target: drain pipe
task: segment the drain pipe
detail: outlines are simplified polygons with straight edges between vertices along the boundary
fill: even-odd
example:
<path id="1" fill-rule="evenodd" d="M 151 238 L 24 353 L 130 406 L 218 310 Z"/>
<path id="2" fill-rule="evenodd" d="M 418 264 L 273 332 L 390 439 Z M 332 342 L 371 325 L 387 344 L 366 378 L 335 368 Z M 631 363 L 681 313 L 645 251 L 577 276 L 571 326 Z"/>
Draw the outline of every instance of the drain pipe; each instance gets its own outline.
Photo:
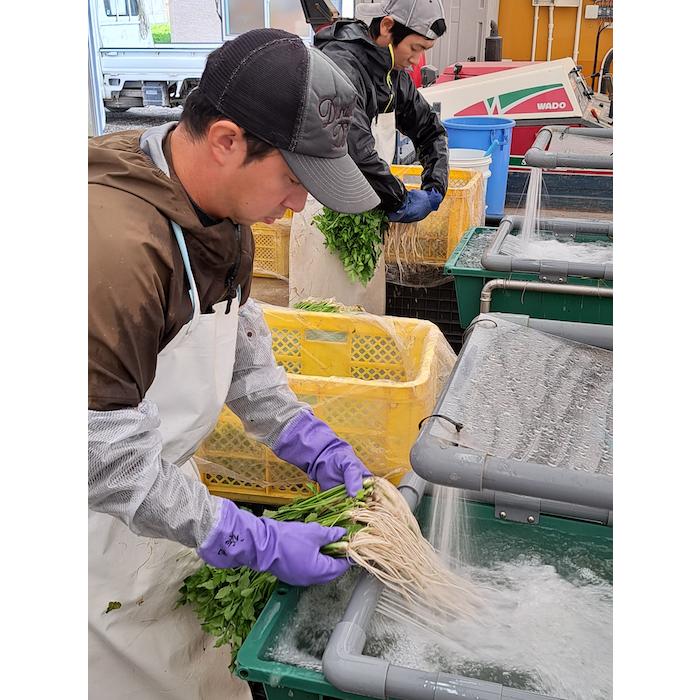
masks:
<path id="1" fill-rule="evenodd" d="M 544 126 L 539 132 L 533 144 L 526 153 L 523 160 L 526 165 L 531 167 L 548 168 L 564 167 L 609 170 L 613 170 L 613 156 L 581 154 L 551 153 L 545 150 L 555 134 L 571 133 L 576 135 L 599 138 L 613 138 L 613 128 L 575 128 L 560 126 Z"/>
<path id="2" fill-rule="evenodd" d="M 581 29 L 583 4 L 583 0 L 579 0 L 577 11 L 576 21 L 576 25 L 573 52 L 572 59 L 577 66 L 578 52 L 579 54 L 580 33 Z"/>
<path id="3" fill-rule="evenodd" d="M 551 60 L 552 46 L 553 42 L 554 20 L 554 11 L 555 7 L 553 3 L 549 7 L 549 17 L 548 32 L 547 55 L 546 60 L 549 61 Z"/>
<path id="4" fill-rule="evenodd" d="M 530 60 L 534 62 L 535 60 L 537 40 L 537 34 L 539 18 L 539 5 L 536 5 L 534 9 L 533 32 L 532 41 L 531 58 Z"/>
<path id="5" fill-rule="evenodd" d="M 480 296 L 480 313 L 489 313 L 493 290 L 498 289 L 517 290 L 548 293 L 554 293 L 607 298 L 613 298 L 613 289 L 606 287 L 600 287 L 579 285 L 557 284 L 529 281 L 521 281 L 501 279 L 493 279 L 486 283 L 482 289 Z"/>

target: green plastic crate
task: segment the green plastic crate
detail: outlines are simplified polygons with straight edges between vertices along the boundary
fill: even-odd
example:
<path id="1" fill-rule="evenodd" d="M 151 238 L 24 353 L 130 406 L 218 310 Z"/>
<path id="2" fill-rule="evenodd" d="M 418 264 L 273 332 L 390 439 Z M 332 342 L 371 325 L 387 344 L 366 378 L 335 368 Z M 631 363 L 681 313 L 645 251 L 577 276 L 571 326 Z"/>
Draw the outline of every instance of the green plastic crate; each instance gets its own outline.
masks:
<path id="1" fill-rule="evenodd" d="M 613 323 L 613 299 L 528 291 L 499 289 L 493 292 L 490 311 L 527 315 L 535 318 L 609 325 Z M 486 270 L 480 264 L 481 253 L 487 248 L 482 237 L 493 237 L 498 229 L 491 227 L 475 227 L 466 232 L 445 265 L 445 273 L 454 277 L 460 323 L 466 329 L 480 312 L 480 296 L 483 286 L 491 279 L 505 279 L 523 281 L 538 281 L 538 275 L 527 273 L 509 273 Z M 613 288 L 612 281 L 570 276 L 567 284 Z M 470 260 L 470 267 L 458 262 L 463 252 L 473 248 L 477 252 Z"/>
<path id="2" fill-rule="evenodd" d="M 303 589 L 291 587 L 280 582 L 241 648 L 236 658 L 235 669 L 236 675 L 245 680 L 262 683 L 268 700 L 321 700 L 325 698 L 337 698 L 343 700 L 356 700 L 362 696 L 345 693 L 336 689 L 328 683 L 322 673 L 266 659 L 265 652 L 273 643 L 280 631 L 294 614 L 296 606 Z"/>
<path id="3" fill-rule="evenodd" d="M 463 502 L 468 509 L 470 537 L 478 537 L 490 551 L 497 551 L 498 562 L 519 558 L 524 549 L 535 547 L 543 565 L 553 565 L 563 575 L 577 561 L 612 583 L 612 527 L 568 519 L 542 515 L 538 524 L 531 525 L 496 519 L 493 505 L 471 502 Z M 268 700 L 319 700 L 323 698 L 337 698 L 343 700 L 357 700 L 365 697 L 343 692 L 330 685 L 322 673 L 266 659 L 266 651 L 273 646 L 278 635 L 295 615 L 296 607 L 303 589 L 279 584 L 239 651 L 235 666 L 236 674 L 244 680 L 255 681 L 263 684 Z M 430 510 L 430 497 L 426 495 L 418 506 L 416 516 L 422 525 Z"/>

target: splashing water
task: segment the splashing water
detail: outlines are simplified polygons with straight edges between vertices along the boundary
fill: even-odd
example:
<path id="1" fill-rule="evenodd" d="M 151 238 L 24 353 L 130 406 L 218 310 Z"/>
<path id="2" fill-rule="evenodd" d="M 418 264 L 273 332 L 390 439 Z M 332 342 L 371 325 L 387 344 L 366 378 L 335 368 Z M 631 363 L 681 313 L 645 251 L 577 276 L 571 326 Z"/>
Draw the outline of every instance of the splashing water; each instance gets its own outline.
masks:
<path id="1" fill-rule="evenodd" d="M 609 242 L 581 242 L 571 239 L 561 240 L 551 237 L 546 237 L 547 233 L 532 234 L 533 238 L 529 240 L 522 240 L 522 232 L 520 236 L 509 235 L 505 238 L 498 253 L 518 257 L 524 257 L 535 260 L 551 260 L 604 264 L 613 262 L 613 248 Z"/>
<path id="2" fill-rule="evenodd" d="M 528 526 L 494 521 L 491 506 L 466 506 L 461 491 L 446 491 L 424 499 L 419 519 L 425 523 L 425 536 L 431 541 L 445 543 L 446 551 L 455 552 L 449 537 L 444 536 L 449 518 L 437 516 L 436 511 L 447 510 L 457 515 L 455 532 L 469 533 L 468 564 L 456 565 L 458 570 L 478 591 L 482 601 L 477 613 L 469 620 L 438 621 L 426 611 L 412 608 L 387 590 L 381 596 L 367 632 L 363 654 L 383 659 L 396 665 L 428 672 L 441 671 L 570 700 L 609 700 L 612 696 L 612 554 L 609 539 L 595 535 L 576 535 L 547 526 Z M 302 594 L 296 612 L 266 656 L 275 660 L 321 671 L 321 659 L 333 627 L 341 619 L 356 580 L 352 572 L 327 586 L 310 587 Z"/>
<path id="3" fill-rule="evenodd" d="M 530 174 L 529 184 L 527 192 L 524 217 L 520 237 L 523 247 L 527 248 L 529 244 L 534 238 L 535 232 L 539 231 L 539 226 L 541 207 L 542 181 L 542 168 L 532 168 Z"/>
<path id="4" fill-rule="evenodd" d="M 541 204 L 543 184 L 543 177 L 541 168 L 532 168 L 530 175 L 525 204 L 525 210 L 519 235 L 508 235 L 498 251 L 506 255 L 537 260 L 554 260 L 572 262 L 582 262 L 602 264 L 613 262 L 613 249 L 610 241 L 581 242 L 572 239 L 558 240 L 541 227 Z"/>

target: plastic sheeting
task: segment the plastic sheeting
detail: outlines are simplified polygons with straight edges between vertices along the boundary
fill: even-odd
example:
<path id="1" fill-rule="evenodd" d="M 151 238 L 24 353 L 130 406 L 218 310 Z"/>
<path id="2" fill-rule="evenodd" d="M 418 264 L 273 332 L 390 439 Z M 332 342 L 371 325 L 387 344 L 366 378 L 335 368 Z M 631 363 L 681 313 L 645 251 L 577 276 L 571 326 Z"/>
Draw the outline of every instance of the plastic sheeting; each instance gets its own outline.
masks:
<path id="1" fill-rule="evenodd" d="M 455 363 L 455 354 L 438 328 L 432 323 L 416 319 L 376 316 L 365 313 L 320 313 L 263 305 L 265 319 L 271 331 L 273 352 L 278 364 L 286 370 L 290 387 L 300 401 L 304 402 L 342 438 L 348 441 L 369 470 L 397 482 L 410 467 L 409 452 L 418 432 L 418 422 L 432 413 L 439 394 Z M 246 435 L 238 418 L 225 408 L 215 429 L 198 450 L 198 465 L 210 490 L 241 498 L 250 497 L 271 502 L 289 500 L 305 492 L 306 475 L 296 468 L 280 460 L 266 447 Z"/>
<path id="2" fill-rule="evenodd" d="M 445 395 L 440 412 L 465 425 L 459 433 L 442 421 L 434 421 L 431 434 L 486 454 L 557 467 L 576 469 L 611 475 L 613 468 L 612 448 L 613 436 L 612 400 L 612 352 L 551 335 L 500 319 L 488 319 L 477 322 L 473 327 L 458 367 Z"/>
<path id="3" fill-rule="evenodd" d="M 485 213 L 484 202 L 484 181 L 482 173 L 476 170 L 451 168 L 449 173 L 448 190 L 438 210 L 430 214 L 422 221 L 406 224 L 392 223 L 385 237 L 385 257 L 387 265 L 386 278 L 391 283 L 413 287 L 427 287 L 439 284 L 443 273 L 443 266 L 466 232 L 472 227 L 483 226 Z M 401 179 L 408 190 L 419 188 L 421 184 L 421 166 L 392 166 L 392 173 Z"/>

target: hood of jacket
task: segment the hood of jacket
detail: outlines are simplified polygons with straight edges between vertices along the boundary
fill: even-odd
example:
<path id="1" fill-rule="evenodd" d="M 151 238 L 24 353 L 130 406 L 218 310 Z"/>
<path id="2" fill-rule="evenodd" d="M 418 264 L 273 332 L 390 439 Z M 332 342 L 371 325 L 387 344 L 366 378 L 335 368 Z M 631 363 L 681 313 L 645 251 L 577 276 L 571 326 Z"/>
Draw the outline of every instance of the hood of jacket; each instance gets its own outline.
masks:
<path id="1" fill-rule="evenodd" d="M 390 71 L 395 70 L 391 53 L 388 48 L 378 46 L 370 36 L 367 25 L 361 20 L 340 20 L 318 32 L 314 38 L 314 45 L 321 50 L 331 41 L 341 41 L 346 50 L 354 54 L 373 78 L 379 77 L 383 79 Z"/>
<path id="2" fill-rule="evenodd" d="M 140 147 L 141 131 L 121 131 L 89 140 L 88 148 L 88 183 L 103 185 L 135 195 L 149 203 L 157 209 L 167 218 L 174 221 L 187 230 L 197 228 L 199 224 L 193 208 L 188 205 L 187 195 L 179 181 L 163 172 Z"/>
<path id="3" fill-rule="evenodd" d="M 224 280 L 230 279 L 241 285 L 244 300 L 249 292 L 253 252 L 253 242 L 250 227 L 237 225 L 228 218 L 207 227 L 201 222 L 187 193 L 174 172 L 166 174 L 142 148 L 142 131 L 123 131 L 91 139 L 88 146 L 88 183 L 101 185 L 133 195 L 148 203 L 167 219 L 178 223 L 185 233 L 189 252 L 195 272 L 201 271 L 202 275 L 195 275 L 205 305 L 220 300 L 224 288 Z M 169 133 L 163 139 L 163 153 L 169 164 L 171 160 Z M 163 129 L 167 132 L 177 124 L 173 123 Z"/>

